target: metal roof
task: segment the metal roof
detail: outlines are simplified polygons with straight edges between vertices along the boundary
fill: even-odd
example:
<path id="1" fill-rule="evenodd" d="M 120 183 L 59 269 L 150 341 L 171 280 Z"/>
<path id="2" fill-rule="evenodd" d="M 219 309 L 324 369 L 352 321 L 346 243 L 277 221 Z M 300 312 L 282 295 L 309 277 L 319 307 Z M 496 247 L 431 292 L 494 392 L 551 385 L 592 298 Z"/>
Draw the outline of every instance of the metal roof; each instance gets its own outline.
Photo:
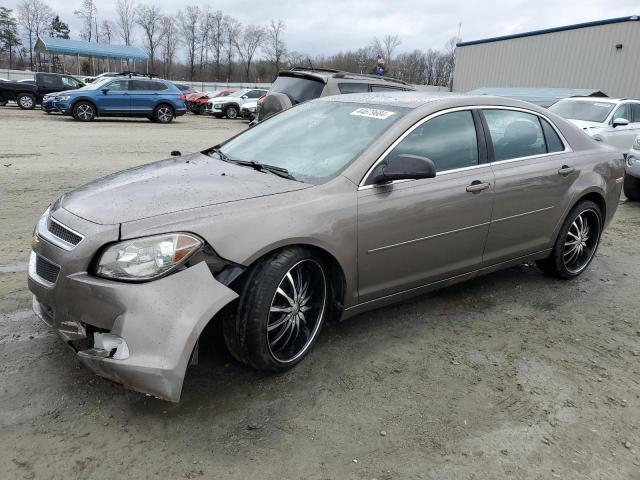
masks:
<path id="1" fill-rule="evenodd" d="M 543 107 L 547 107 L 555 103 L 560 99 L 572 97 L 608 97 L 605 93 L 597 89 L 550 88 L 502 88 L 497 87 L 493 88 L 478 88 L 468 92 L 469 95 L 487 95 L 503 97 L 525 101 L 536 104 Z"/>
<path id="2" fill-rule="evenodd" d="M 102 57 L 123 59 L 140 60 L 148 60 L 148 55 L 137 47 L 121 45 L 94 43 L 84 41 L 65 39 L 50 37 L 38 37 L 35 48 L 39 52 L 48 52 L 73 55 Z"/>
<path id="3" fill-rule="evenodd" d="M 610 19 L 589 22 L 558 27 L 527 32 L 483 39 L 472 41 L 457 43 L 456 47 L 461 47 L 480 44 L 533 36 L 551 33 L 571 30 L 591 27 L 610 24 L 636 21 L 640 21 L 640 16 L 636 15 L 633 16 L 621 17 Z"/>

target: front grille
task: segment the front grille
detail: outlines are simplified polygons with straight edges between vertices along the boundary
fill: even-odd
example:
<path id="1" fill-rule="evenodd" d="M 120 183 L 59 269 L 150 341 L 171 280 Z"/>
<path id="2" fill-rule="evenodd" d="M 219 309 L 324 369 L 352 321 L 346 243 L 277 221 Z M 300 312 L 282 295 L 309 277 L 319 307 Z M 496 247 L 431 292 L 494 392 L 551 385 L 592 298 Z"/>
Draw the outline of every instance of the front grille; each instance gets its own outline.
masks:
<path id="1" fill-rule="evenodd" d="M 50 233 L 60 239 L 74 246 L 78 244 L 82 239 L 82 237 L 68 229 L 54 220 L 50 218 L 47 223 L 48 223 L 47 228 Z"/>
<path id="2" fill-rule="evenodd" d="M 51 283 L 55 283 L 57 279 L 60 269 L 58 266 L 50 262 L 37 254 L 36 259 L 36 272 L 39 277 Z"/>

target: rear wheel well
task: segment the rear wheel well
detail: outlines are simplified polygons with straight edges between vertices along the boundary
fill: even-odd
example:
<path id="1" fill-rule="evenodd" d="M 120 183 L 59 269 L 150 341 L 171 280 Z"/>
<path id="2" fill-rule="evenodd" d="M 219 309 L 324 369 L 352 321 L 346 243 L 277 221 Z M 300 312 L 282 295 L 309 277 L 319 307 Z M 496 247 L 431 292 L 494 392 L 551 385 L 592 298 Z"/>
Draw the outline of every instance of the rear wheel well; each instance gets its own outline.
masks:
<path id="1" fill-rule="evenodd" d="M 600 193 L 595 192 L 591 192 L 584 195 L 576 202 L 575 202 L 574 206 L 585 200 L 592 201 L 598 206 L 602 216 L 602 221 L 604 224 L 606 217 L 606 202 L 604 198 Z"/>

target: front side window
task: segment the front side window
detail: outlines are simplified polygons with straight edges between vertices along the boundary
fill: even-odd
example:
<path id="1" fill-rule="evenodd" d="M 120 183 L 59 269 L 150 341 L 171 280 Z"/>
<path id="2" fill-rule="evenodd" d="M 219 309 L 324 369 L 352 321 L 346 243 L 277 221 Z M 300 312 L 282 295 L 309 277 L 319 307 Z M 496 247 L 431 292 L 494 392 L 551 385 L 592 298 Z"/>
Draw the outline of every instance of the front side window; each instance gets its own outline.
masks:
<path id="1" fill-rule="evenodd" d="M 630 104 L 626 103 L 627 104 L 620 105 L 614 112 L 612 116 L 612 120 L 620 119 L 624 119 L 630 122 L 631 122 L 631 111 Z"/>
<path id="2" fill-rule="evenodd" d="M 60 82 L 57 76 L 53 75 L 42 75 L 40 79 L 41 84 L 45 87 L 54 87 L 59 86 Z"/>
<path id="3" fill-rule="evenodd" d="M 63 85 L 73 88 L 78 88 L 81 86 L 80 82 L 79 82 L 71 77 L 69 77 L 63 76 L 65 77 L 61 77 L 61 78 Z"/>
<path id="4" fill-rule="evenodd" d="M 323 183 L 335 177 L 360 155 L 366 148 L 403 116 L 408 110 L 401 107 L 327 101 L 315 101 L 306 103 L 282 112 L 246 131 L 223 145 L 222 152 L 233 160 L 253 161 L 287 169 L 296 179 L 315 184 Z"/>
<path id="5" fill-rule="evenodd" d="M 511 110 L 483 110 L 493 146 L 495 161 L 500 161 L 543 154 L 547 153 L 545 139 L 539 119 L 537 115 Z"/>
<path id="6" fill-rule="evenodd" d="M 631 121 L 632 123 L 636 123 L 640 122 L 640 104 L 638 103 L 632 103 L 631 106 L 631 112 L 632 116 Z"/>
<path id="7" fill-rule="evenodd" d="M 443 114 L 433 118 L 418 126 L 391 151 L 387 158 L 391 158 L 403 154 L 408 154 L 426 157 L 433 161 L 438 172 L 477 165 L 479 161 L 477 139 L 475 126 L 471 112 L 467 110 Z"/>
<path id="8" fill-rule="evenodd" d="M 129 81 L 127 80 L 118 80 L 110 83 L 105 87 L 110 91 L 127 91 L 129 88 Z"/>

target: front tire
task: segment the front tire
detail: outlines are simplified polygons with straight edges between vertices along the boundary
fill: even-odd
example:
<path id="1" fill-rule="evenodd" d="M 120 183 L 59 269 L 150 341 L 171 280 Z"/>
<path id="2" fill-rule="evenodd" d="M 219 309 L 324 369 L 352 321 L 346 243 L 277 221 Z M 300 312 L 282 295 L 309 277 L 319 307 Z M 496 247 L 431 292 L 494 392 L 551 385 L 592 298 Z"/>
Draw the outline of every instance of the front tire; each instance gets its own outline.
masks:
<path id="1" fill-rule="evenodd" d="M 96 109 L 91 103 L 82 101 L 77 103 L 73 106 L 72 113 L 74 119 L 78 121 L 87 122 L 94 121 L 96 114 Z"/>
<path id="2" fill-rule="evenodd" d="M 632 176 L 625 173 L 623 187 L 625 196 L 632 201 L 640 201 L 640 179 Z"/>
<path id="3" fill-rule="evenodd" d="M 237 106 L 231 105 L 232 106 L 227 106 L 224 111 L 224 115 L 229 119 L 237 119 L 239 115 L 239 110 Z"/>
<path id="4" fill-rule="evenodd" d="M 298 248 L 287 248 L 264 259 L 250 270 L 242 290 L 237 311 L 226 316 L 223 321 L 223 328 L 226 345 L 234 357 L 241 362 L 260 370 L 278 372 L 290 369 L 305 357 L 317 339 L 329 310 L 329 293 L 328 276 L 322 262 L 306 249 Z"/>
<path id="5" fill-rule="evenodd" d="M 568 215 L 561 229 L 551 254 L 547 259 L 537 261 L 538 266 L 547 274 L 565 280 L 575 278 L 585 271 L 593 259 L 598 247 L 603 226 L 602 212 L 596 203 L 589 201 L 583 201 L 576 205 Z"/>
<path id="6" fill-rule="evenodd" d="M 175 115 L 173 110 L 170 106 L 165 104 L 161 104 L 154 110 L 153 117 L 154 121 L 158 123 L 167 124 L 172 122 Z"/>
<path id="7" fill-rule="evenodd" d="M 36 104 L 36 99 L 35 95 L 28 93 L 22 93 L 17 96 L 16 101 L 19 107 L 24 110 L 31 110 L 35 108 Z"/>

